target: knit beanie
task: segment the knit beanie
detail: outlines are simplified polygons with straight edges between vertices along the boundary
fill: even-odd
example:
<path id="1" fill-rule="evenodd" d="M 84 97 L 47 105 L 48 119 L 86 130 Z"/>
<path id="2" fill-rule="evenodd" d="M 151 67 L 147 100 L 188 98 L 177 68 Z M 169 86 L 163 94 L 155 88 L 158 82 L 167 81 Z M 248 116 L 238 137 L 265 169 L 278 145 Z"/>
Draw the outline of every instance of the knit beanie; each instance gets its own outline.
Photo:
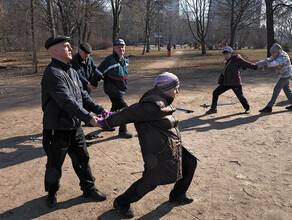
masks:
<path id="1" fill-rule="evenodd" d="M 281 46 L 277 43 L 274 43 L 270 49 L 270 53 L 277 53 L 283 50 Z"/>
<path id="2" fill-rule="evenodd" d="M 166 91 L 175 87 L 179 85 L 179 80 L 177 76 L 172 73 L 168 72 L 163 72 L 156 77 L 154 81 L 155 87 L 159 89 L 161 91 Z"/>

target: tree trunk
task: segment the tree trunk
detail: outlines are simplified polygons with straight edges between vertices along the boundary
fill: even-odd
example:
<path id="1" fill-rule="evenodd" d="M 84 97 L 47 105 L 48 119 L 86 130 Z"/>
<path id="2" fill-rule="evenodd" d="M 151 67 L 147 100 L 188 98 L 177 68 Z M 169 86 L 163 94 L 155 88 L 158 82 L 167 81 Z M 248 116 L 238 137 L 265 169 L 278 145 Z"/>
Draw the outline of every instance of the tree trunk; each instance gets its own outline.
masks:
<path id="1" fill-rule="evenodd" d="M 120 18 L 121 8 L 122 0 L 111 0 L 112 9 L 113 17 L 113 29 L 112 38 L 113 44 L 118 37 L 120 29 Z"/>
<path id="2" fill-rule="evenodd" d="M 205 55 L 206 53 L 206 47 L 205 38 L 204 38 L 202 39 L 201 40 L 201 44 L 202 48 L 201 52 L 202 50 L 202 55 Z"/>
<path id="3" fill-rule="evenodd" d="M 36 48 L 35 31 L 35 23 L 34 10 L 35 0 L 32 0 L 30 1 L 31 5 L 31 25 L 32 41 L 32 46 L 33 58 L 32 56 L 33 60 L 32 60 L 33 62 L 33 73 L 37 73 L 38 71 L 38 62 Z"/>
<path id="4" fill-rule="evenodd" d="M 267 35 L 267 57 L 270 57 L 271 55 L 269 50 L 274 43 L 275 43 L 274 34 L 274 22 L 273 18 L 274 14 L 273 7 L 273 1 L 275 0 L 265 0 L 266 4 L 266 17 Z"/>
<path id="5" fill-rule="evenodd" d="M 150 51 L 150 37 L 148 34 L 146 41 L 146 53 L 149 53 Z"/>
<path id="6" fill-rule="evenodd" d="M 53 9 L 52 0 L 47 0 L 47 6 L 48 16 L 50 24 L 49 23 L 50 27 L 50 31 L 52 36 L 56 36 L 56 31 L 55 27 L 54 18 Z"/>
<path id="7" fill-rule="evenodd" d="M 234 10 L 235 10 L 234 6 L 235 8 L 234 4 L 234 0 L 232 0 L 231 3 L 231 12 L 230 27 L 230 41 L 229 43 L 230 47 L 233 47 L 235 35 L 234 20 Z"/>
<path id="8" fill-rule="evenodd" d="M 231 27 L 230 40 L 229 46 L 233 48 L 234 44 L 234 42 L 236 30 L 235 30 L 232 28 Z"/>

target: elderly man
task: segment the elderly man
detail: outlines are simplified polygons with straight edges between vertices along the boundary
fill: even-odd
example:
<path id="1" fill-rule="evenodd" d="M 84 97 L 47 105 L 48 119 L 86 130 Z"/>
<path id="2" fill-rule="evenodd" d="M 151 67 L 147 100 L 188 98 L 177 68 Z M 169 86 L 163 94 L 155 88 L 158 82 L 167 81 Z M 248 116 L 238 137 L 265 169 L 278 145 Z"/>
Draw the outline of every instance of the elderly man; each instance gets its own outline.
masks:
<path id="1" fill-rule="evenodd" d="M 67 152 L 71 158 L 74 170 L 80 181 L 80 187 L 83 192 L 83 196 L 94 199 L 98 201 L 102 201 L 106 199 L 106 195 L 98 191 L 95 186 L 95 179 L 92 174 L 89 163 L 89 156 L 83 131 L 80 125 L 81 121 L 97 126 L 97 117 L 90 114 L 85 108 L 97 114 L 105 114 L 108 112 L 102 106 L 97 104 L 83 89 L 76 71 L 73 70 L 69 62 L 72 58 L 71 53 L 72 49 L 69 42 L 70 38 L 66 36 L 49 37 L 45 43 L 45 47 L 49 52 L 52 57 L 52 60 L 45 70 L 41 81 L 42 97 L 42 109 L 44 113 L 43 118 L 43 145 L 47 158 L 45 177 L 45 190 L 49 193 L 45 203 L 49 207 L 53 207 L 57 204 L 56 193 L 59 189 L 60 185 L 60 179 L 62 175 L 62 166 L 66 156 Z"/>
<path id="2" fill-rule="evenodd" d="M 119 39 L 114 42 L 114 52 L 110 55 L 98 66 L 97 71 L 100 74 L 95 74 L 94 86 L 97 86 L 97 82 L 102 78 L 104 79 L 104 91 L 109 97 L 112 103 L 112 107 L 110 111 L 117 111 L 124 108 L 128 106 L 126 102 L 124 101 L 124 97 L 127 91 L 127 86 L 129 71 L 129 61 L 125 54 L 126 46 L 124 40 Z M 119 137 L 124 138 L 133 138 L 133 135 L 127 131 L 126 125 L 121 125 L 119 129 Z M 114 130 L 110 128 L 106 130 Z"/>
<path id="3" fill-rule="evenodd" d="M 77 54 L 75 54 L 70 62 L 72 64 L 73 70 L 74 68 L 77 72 L 82 83 L 83 87 L 83 89 L 89 93 L 90 96 L 92 90 L 97 88 L 91 84 L 92 78 L 95 72 L 97 67 L 94 62 L 93 58 L 90 56 L 92 52 L 92 48 L 89 44 L 85 42 L 80 44 L 79 49 Z"/>

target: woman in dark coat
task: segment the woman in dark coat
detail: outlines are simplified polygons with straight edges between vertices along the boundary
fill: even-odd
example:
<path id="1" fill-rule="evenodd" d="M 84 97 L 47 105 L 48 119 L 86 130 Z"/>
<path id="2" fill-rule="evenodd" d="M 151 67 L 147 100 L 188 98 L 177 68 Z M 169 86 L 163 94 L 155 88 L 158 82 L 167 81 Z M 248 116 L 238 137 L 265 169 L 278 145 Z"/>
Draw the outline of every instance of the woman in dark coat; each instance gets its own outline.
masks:
<path id="1" fill-rule="evenodd" d="M 245 70 L 246 68 L 257 70 L 258 66 L 256 64 L 249 62 L 245 60 L 238 54 L 234 53 L 232 47 L 227 46 L 223 49 L 223 53 L 226 61 L 225 66 L 220 76 L 218 81 L 219 85 L 213 92 L 212 104 L 210 110 L 205 113 L 210 114 L 217 113 L 217 103 L 219 96 L 230 89 L 232 89 L 241 103 L 245 110 L 245 113 L 250 114 L 250 107 L 246 99 L 243 94 L 242 90 L 241 69 Z"/>
<path id="2" fill-rule="evenodd" d="M 123 215 L 129 218 L 135 216 L 129 204 L 139 200 L 149 192 L 153 190 L 159 185 L 175 183 L 173 190 L 169 193 L 169 201 L 185 204 L 193 202 L 192 198 L 186 195 L 187 190 L 192 180 L 197 164 L 196 158 L 188 151 L 183 147 L 178 127 L 178 121 L 176 117 L 172 115 L 176 109 L 171 104 L 178 93 L 179 83 L 177 76 L 171 73 L 166 72 L 159 75 L 155 80 L 155 87 L 144 94 L 138 103 L 126 108 L 104 120 L 100 119 L 100 125 L 104 127 L 114 127 L 119 125 L 133 122 L 137 131 L 142 154 L 144 162 L 144 170 L 142 178 L 132 184 L 126 192 L 116 198 L 114 202 L 114 208 Z"/>

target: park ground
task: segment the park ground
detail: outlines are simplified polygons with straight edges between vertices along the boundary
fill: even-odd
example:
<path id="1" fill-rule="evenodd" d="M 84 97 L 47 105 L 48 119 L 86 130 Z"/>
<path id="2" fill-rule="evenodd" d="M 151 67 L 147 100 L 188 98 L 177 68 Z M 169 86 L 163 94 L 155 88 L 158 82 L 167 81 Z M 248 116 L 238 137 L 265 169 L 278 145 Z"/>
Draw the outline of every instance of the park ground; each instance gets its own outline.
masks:
<path id="1" fill-rule="evenodd" d="M 195 199 L 193 203 L 182 206 L 173 206 L 167 202 L 172 185 L 160 186 L 132 206 L 136 215 L 135 219 L 153 220 L 160 219 L 171 220 L 184 219 L 188 220 L 197 219 L 207 220 L 211 219 L 232 220 L 241 219 L 287 220 L 291 219 L 292 207 L 292 164 L 291 143 L 292 139 L 291 120 L 292 113 L 284 110 L 289 104 L 283 92 L 280 94 L 272 114 L 261 114 L 257 111 L 266 106 L 270 98 L 277 79 L 273 70 L 258 71 L 248 70 L 243 72 L 243 91 L 251 106 L 251 114 L 243 114 L 244 110 L 232 92 L 228 91 L 219 98 L 219 103 L 235 102 L 236 104 L 218 107 L 218 113 L 213 115 L 205 115 L 206 109 L 199 105 L 211 103 L 212 92 L 217 85 L 217 79 L 223 66 L 223 58 L 220 51 L 208 51 L 207 56 L 201 56 L 199 51 L 187 49 L 174 50 L 171 57 L 166 57 L 165 49 L 160 52 L 154 51 L 141 57 L 141 49 L 130 48 L 127 52 L 131 61 L 130 67 L 129 90 L 126 97 L 127 104 L 136 103 L 144 92 L 153 87 L 153 80 L 160 72 L 169 71 L 177 74 L 181 82 L 181 91 L 174 103 L 176 107 L 192 109 L 194 113 L 175 112 L 179 119 L 182 138 L 185 146 L 192 150 L 200 161 L 195 176 L 188 192 Z M 45 206 L 46 194 L 43 187 L 46 158 L 40 141 L 33 141 L 29 138 L 42 138 L 42 113 L 40 99 L 40 82 L 43 70 L 50 59 L 44 50 L 40 54 L 38 74 L 31 74 L 30 54 L 21 52 L 1 53 L 0 62 L 0 213 L 0 219 L 89 219 L 114 220 L 122 218 L 111 209 L 114 199 L 140 177 L 143 169 L 143 164 L 136 132 L 133 125 L 129 124 L 129 130 L 136 136 L 132 139 L 117 139 L 117 132 L 102 132 L 99 128 L 84 127 L 85 134 L 99 135 L 90 141 L 89 151 L 92 171 L 96 179 L 97 188 L 108 195 L 108 199 L 103 202 L 90 201 L 82 198 L 77 179 L 68 156 L 64 162 L 61 187 L 58 193 L 58 204 L 56 208 L 50 209 Z M 245 58 L 254 62 L 264 58 L 267 51 L 261 50 L 243 50 L 238 52 Z M 93 93 L 94 99 L 109 109 L 111 105 L 109 100 L 103 92 L 101 83 Z M 96 51 L 92 54 L 97 64 L 112 50 Z"/>

